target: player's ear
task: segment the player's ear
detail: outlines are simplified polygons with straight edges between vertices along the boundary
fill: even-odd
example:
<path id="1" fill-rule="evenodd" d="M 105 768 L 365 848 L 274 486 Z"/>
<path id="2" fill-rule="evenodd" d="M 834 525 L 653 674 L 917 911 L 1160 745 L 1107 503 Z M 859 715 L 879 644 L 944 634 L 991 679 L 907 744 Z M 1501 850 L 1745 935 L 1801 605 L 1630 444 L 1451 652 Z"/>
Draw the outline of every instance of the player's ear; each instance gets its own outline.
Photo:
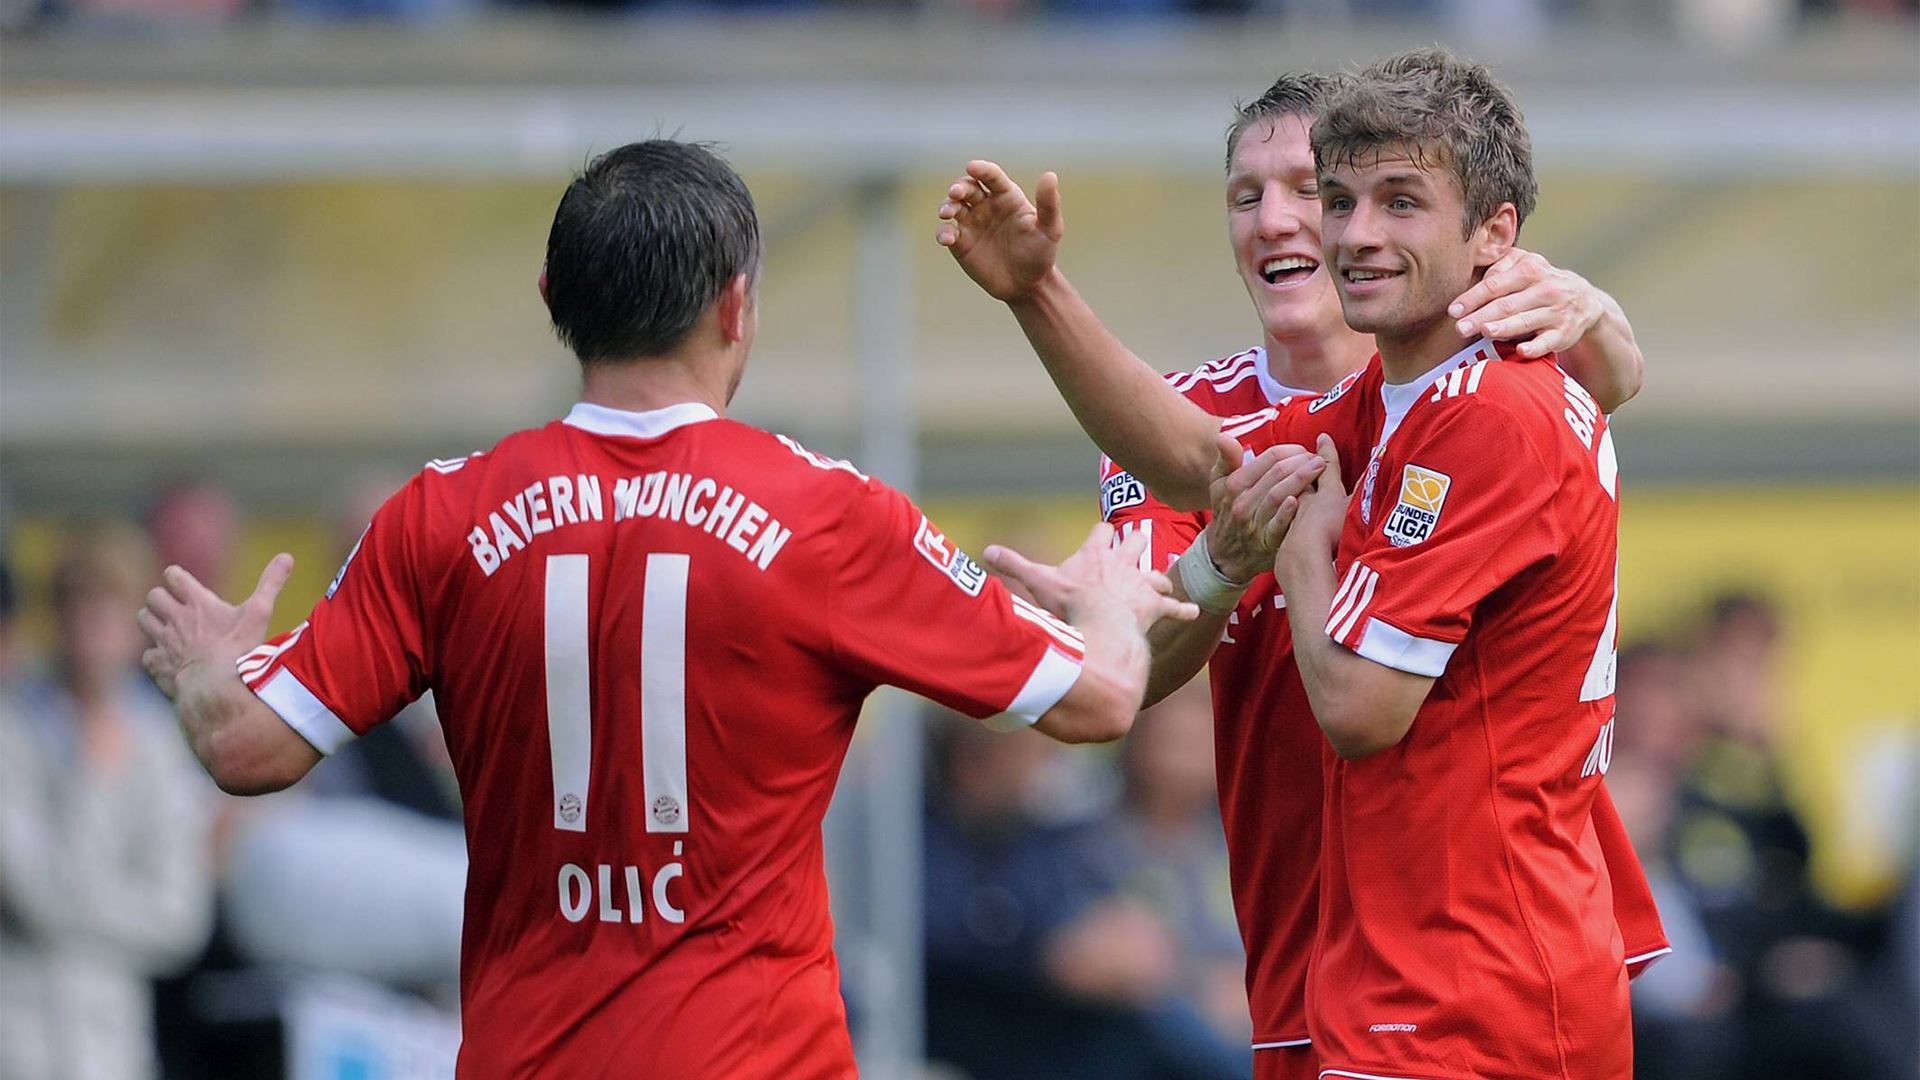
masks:
<path id="1" fill-rule="evenodd" d="M 1474 259 L 1476 268 L 1483 269 L 1493 264 L 1506 255 L 1517 244 L 1518 220 L 1517 211 L 1513 203 L 1506 202 L 1476 228 L 1473 235 Z"/>
<path id="2" fill-rule="evenodd" d="M 730 344 L 746 339 L 750 331 L 750 321 L 752 317 L 752 298 L 751 283 L 747 274 L 740 274 L 732 278 L 719 296 L 717 303 L 720 330 L 725 340 Z"/>
<path id="3" fill-rule="evenodd" d="M 551 302 L 549 297 L 548 270 L 544 263 L 538 279 L 538 290 L 544 305 L 551 311 Z"/>

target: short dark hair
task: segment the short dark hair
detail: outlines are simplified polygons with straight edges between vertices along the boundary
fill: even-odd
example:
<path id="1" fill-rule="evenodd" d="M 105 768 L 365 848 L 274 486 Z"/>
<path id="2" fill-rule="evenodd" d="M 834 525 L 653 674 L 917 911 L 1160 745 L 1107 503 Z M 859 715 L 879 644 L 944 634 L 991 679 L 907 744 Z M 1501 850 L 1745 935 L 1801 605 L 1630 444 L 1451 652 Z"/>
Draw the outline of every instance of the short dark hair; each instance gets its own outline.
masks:
<path id="1" fill-rule="evenodd" d="M 1388 147 L 1405 147 L 1421 165 L 1443 167 L 1457 182 L 1466 203 L 1465 235 L 1494 214 L 1504 202 L 1514 204 L 1517 223 L 1523 223 L 1537 202 L 1538 189 L 1532 162 L 1530 137 L 1516 101 L 1484 65 L 1460 60 L 1441 48 L 1414 50 L 1376 63 L 1332 93 L 1310 133 L 1317 166 L 1321 171 Z"/>
<path id="2" fill-rule="evenodd" d="M 751 194 L 737 173 L 707 145 L 657 139 L 622 146 L 593 159 L 563 194 L 550 229 L 545 270 L 545 297 L 557 335 L 585 365 L 665 355 L 680 345 L 707 309 L 736 276 L 755 273 L 760 255 L 759 226 Z"/>
<path id="3" fill-rule="evenodd" d="M 1238 143 L 1247 130 L 1257 123 L 1270 122 L 1286 116 L 1302 116 L 1310 121 L 1316 118 L 1322 105 L 1338 80 L 1333 76 L 1304 71 L 1283 73 L 1271 86 L 1256 99 L 1236 105 L 1234 117 L 1226 133 L 1226 169 L 1231 171 Z"/>

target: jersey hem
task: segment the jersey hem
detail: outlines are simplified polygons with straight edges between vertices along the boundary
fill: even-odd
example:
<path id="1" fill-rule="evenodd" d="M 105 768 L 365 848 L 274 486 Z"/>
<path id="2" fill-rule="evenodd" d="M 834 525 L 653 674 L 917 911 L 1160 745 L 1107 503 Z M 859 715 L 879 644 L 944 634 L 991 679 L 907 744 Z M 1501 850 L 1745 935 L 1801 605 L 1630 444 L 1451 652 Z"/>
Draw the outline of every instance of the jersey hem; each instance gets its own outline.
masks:
<path id="1" fill-rule="evenodd" d="M 1453 1078 L 1443 1077 L 1435 1074 L 1374 1073 L 1335 1068 L 1321 1069 L 1317 1076 L 1323 1080 L 1330 1078 L 1345 1078 L 1345 1080 L 1453 1080 Z"/>
<path id="2" fill-rule="evenodd" d="M 1032 724 L 1061 700 L 1079 678 L 1082 665 L 1049 646 L 1014 699 L 1002 713 L 988 720 L 989 726 L 1002 730 L 1015 730 Z"/>
<path id="3" fill-rule="evenodd" d="M 1355 652 L 1365 658 L 1394 669 L 1417 675 L 1436 678 L 1442 675 L 1458 644 L 1416 637 L 1375 617 L 1370 617 Z"/>
<path id="4" fill-rule="evenodd" d="M 1642 974 L 1658 960 L 1674 952 L 1673 948 L 1668 946 L 1630 957 L 1623 961 L 1623 965 L 1629 970 L 1634 977 Z"/>
<path id="5" fill-rule="evenodd" d="M 1310 1037 L 1298 1037 L 1300 1038 L 1270 1041 L 1256 1041 L 1251 1044 L 1251 1049 L 1255 1051 L 1271 1049 L 1302 1047 L 1310 1045 L 1312 1041 Z"/>
<path id="6" fill-rule="evenodd" d="M 253 693 L 320 753 L 329 756 L 359 736 L 299 680 L 291 670 L 283 667 Z"/>

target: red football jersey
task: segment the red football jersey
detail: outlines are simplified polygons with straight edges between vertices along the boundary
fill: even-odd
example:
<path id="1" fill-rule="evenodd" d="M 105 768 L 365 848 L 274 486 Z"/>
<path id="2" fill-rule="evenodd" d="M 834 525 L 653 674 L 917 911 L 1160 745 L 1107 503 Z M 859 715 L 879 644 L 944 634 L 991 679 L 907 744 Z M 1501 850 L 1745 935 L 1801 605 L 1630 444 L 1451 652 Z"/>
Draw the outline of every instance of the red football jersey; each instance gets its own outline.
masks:
<path id="1" fill-rule="evenodd" d="M 1606 420 L 1589 395 L 1552 363 L 1498 363 L 1492 345 L 1482 340 L 1410 385 L 1382 388 L 1387 422 L 1350 505 L 1336 565 L 1340 580 L 1326 627 L 1331 637 L 1374 662 L 1438 679 L 1402 742 L 1386 751 L 1347 762 L 1327 751 L 1321 925 L 1312 965 L 1309 1021 L 1323 1076 L 1522 1080 L 1625 1080 L 1632 1070 L 1626 960 L 1595 804 L 1611 751 L 1617 545 L 1616 467 Z"/>
<path id="2" fill-rule="evenodd" d="M 1256 1051 L 1308 1044 L 1305 995 L 1308 958 L 1316 929 L 1323 738 L 1313 718 L 1292 652 L 1291 634 L 1277 582 L 1269 572 L 1256 578 L 1237 608 L 1208 667 L 1213 699 L 1216 772 L 1236 916 L 1247 953 L 1246 979 Z M 1378 398 L 1349 392 L 1358 375 L 1326 395 L 1290 389 L 1271 380 L 1264 350 L 1258 348 L 1167 378 L 1175 388 L 1255 449 L 1284 428 L 1287 440 L 1311 449 L 1320 430 L 1334 435 L 1344 461 L 1358 460 L 1365 450 L 1364 433 L 1377 429 Z M 1165 570 L 1185 551 L 1210 517 L 1206 512 L 1178 512 L 1151 496 L 1135 477 L 1102 459 L 1102 512 L 1116 528 L 1116 541 L 1138 530 L 1148 534 L 1153 567 Z"/>
<path id="3" fill-rule="evenodd" d="M 1307 1045 L 1306 969 L 1317 931 L 1323 741 L 1292 657 L 1291 633 L 1275 578 L 1265 573 L 1256 578 L 1234 614 L 1208 669 L 1213 692 L 1217 773 L 1236 915 L 1248 955 L 1247 984 L 1257 1050 Z M 1386 419 L 1378 360 L 1323 395 L 1287 388 L 1270 378 L 1264 350 L 1257 348 L 1166 378 L 1191 401 L 1216 417 L 1253 452 L 1284 442 L 1312 448 L 1323 430 L 1336 440 L 1346 475 L 1356 476 Z M 1646 878 L 1604 786 L 1594 798 L 1594 827 L 1610 867 L 1618 923 L 1626 943 L 1630 975 L 1669 951 Z M 1137 530 L 1148 534 L 1150 566 L 1167 569 L 1210 519 L 1208 512 L 1179 512 L 1154 499 L 1136 478 L 1102 458 L 1102 516 L 1117 527 L 1116 541 Z"/>
<path id="4" fill-rule="evenodd" d="M 1014 596 L 944 538 L 908 499 L 841 463 L 691 403 L 639 414 L 581 404 L 563 421 L 511 436 L 487 453 L 431 464 L 384 506 L 310 620 L 241 660 L 241 672 L 260 697 L 321 750 L 328 752 L 432 689 L 463 794 L 470 858 L 463 944 L 461 1077 L 648 1077 L 654 1080 L 801 1080 L 855 1075 L 832 944 L 820 827 L 863 700 L 879 683 L 901 686 L 969 714 L 1038 716 L 1058 701 L 1079 674 L 1083 642 L 1077 632 Z"/>

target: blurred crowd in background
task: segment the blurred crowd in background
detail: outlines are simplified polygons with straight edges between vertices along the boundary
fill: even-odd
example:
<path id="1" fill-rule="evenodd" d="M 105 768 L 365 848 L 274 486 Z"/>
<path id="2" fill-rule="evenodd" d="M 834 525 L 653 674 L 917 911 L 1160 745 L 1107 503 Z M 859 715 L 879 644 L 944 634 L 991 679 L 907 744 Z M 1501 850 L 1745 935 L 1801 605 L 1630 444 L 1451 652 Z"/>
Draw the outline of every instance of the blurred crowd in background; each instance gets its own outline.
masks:
<path id="1" fill-rule="evenodd" d="M 177 563 L 207 582 L 232 582 L 253 568 L 232 565 L 246 520 L 234 497 L 214 483 L 186 482 L 158 495 L 140 522 L 92 518 L 69 526 L 50 573 L 0 579 L 0 1080 L 142 1078 L 249 1080 L 293 1075 L 300 1042 L 287 1031 L 327 986 L 350 986 L 352 1000 L 429 1057 L 451 1051 L 465 857 L 458 803 L 429 700 L 337 754 L 294 790 L 250 801 L 222 796 L 196 767 L 161 696 L 138 666 L 143 643 L 131 617 L 163 564 Z M 1111 748 L 1066 748 L 1029 733 L 998 734 L 962 717 L 930 710 L 924 882 L 928 1052 L 938 1074 L 982 1080 L 1222 1080 L 1251 1077 L 1241 953 L 1215 796 L 1208 690 L 1199 679 L 1142 715 L 1129 738 Z M 1920 896 L 1914 869 L 1913 763 L 1865 812 L 1900 832 L 1908 857 L 1897 886 L 1867 905 L 1835 906 L 1813 884 L 1809 834 L 1780 766 L 1782 639 L 1778 613 L 1765 595 L 1701 595 L 1694 623 L 1661 640 L 1624 643 L 1610 786 L 1649 870 L 1675 950 L 1634 985 L 1641 1078 L 1779 1080 L 1911 1078 L 1920 1055 Z M 341 510 L 337 546 L 343 556 L 390 483 L 376 481 Z M 336 1060 L 329 1076 L 367 1076 Z"/>

